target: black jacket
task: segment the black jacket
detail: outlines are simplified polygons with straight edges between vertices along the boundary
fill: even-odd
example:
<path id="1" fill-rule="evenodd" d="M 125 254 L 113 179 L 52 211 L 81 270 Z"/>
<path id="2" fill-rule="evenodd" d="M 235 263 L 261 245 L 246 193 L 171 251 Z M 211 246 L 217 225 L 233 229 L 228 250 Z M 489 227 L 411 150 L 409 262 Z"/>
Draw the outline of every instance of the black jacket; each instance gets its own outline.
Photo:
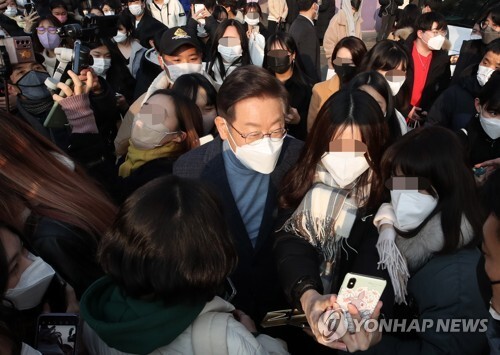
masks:
<path id="1" fill-rule="evenodd" d="M 312 79 L 314 83 L 318 82 L 321 77 L 320 52 L 320 47 L 314 26 L 309 19 L 303 16 L 299 15 L 292 24 L 289 30 L 289 34 L 293 37 L 296 43 L 300 59 L 305 69 L 306 75 Z"/>
<path id="2" fill-rule="evenodd" d="M 384 278 L 388 282 L 381 299 L 384 304 L 384 314 L 388 315 L 392 313 L 392 305 L 394 301 L 394 296 L 391 282 L 387 271 L 378 269 L 379 256 L 375 246 L 378 239 L 378 233 L 373 223 L 373 218 L 368 215 L 366 219 L 357 217 L 347 241 L 350 247 L 342 251 L 340 266 L 337 273 L 334 277 L 331 290 L 323 290 L 320 272 L 321 257 L 317 249 L 304 239 L 291 233 L 279 230 L 276 234 L 276 242 L 274 251 L 280 282 L 290 304 L 300 309 L 300 297 L 304 291 L 303 286 L 310 284 L 320 293 L 338 293 L 346 272 L 351 272 Z M 278 230 L 294 212 L 289 210 L 282 210 L 279 215 L 280 225 L 274 229 Z"/>
<path id="3" fill-rule="evenodd" d="M 263 217 L 255 248 L 252 245 L 242 218 L 232 194 L 225 168 L 222 152 L 222 140 L 218 137 L 212 141 L 181 156 L 174 165 L 174 174 L 182 177 L 199 179 L 211 185 L 217 193 L 222 203 L 229 229 L 233 237 L 238 254 L 239 260 L 237 268 L 231 277 L 238 293 L 232 303 L 239 309 L 241 309 L 248 314 L 257 322 L 270 310 L 283 309 L 275 307 L 286 307 L 284 296 L 279 286 L 272 253 L 274 225 L 277 214 L 277 195 L 282 179 L 287 171 L 295 164 L 303 144 L 299 141 L 289 137 L 285 137 L 280 157 L 274 170 L 270 175 L 270 183 Z"/>
<path id="4" fill-rule="evenodd" d="M 98 237 L 92 235 L 76 227 L 48 218 L 39 218 L 32 216 L 27 220 L 27 226 L 26 237 L 31 248 L 45 261 L 53 267 L 57 274 L 73 287 L 78 298 L 80 298 L 83 292 L 95 281 L 104 275 L 96 260 L 96 254 L 98 242 Z"/>
<path id="5" fill-rule="evenodd" d="M 458 83 L 465 69 L 470 67 L 472 65 L 478 65 L 481 61 L 486 51 L 486 45 L 479 38 L 478 40 L 471 40 L 463 41 L 460 51 L 458 60 L 455 67 L 452 80 L 452 84 Z"/>
<path id="6" fill-rule="evenodd" d="M 0 27 L 6 31 L 8 35 L 13 36 L 11 37 L 20 36 L 29 36 L 31 35 L 25 33 L 22 28 L 20 28 L 15 20 L 14 20 L 2 13 L 1 15 L 0 13 Z"/>
<path id="7" fill-rule="evenodd" d="M 462 140 L 468 154 L 469 160 L 470 167 L 482 162 L 500 157 L 500 138 L 495 140 L 492 139 L 487 135 L 482 127 L 478 116 L 474 116 L 470 121 L 465 130 L 458 131 L 459 138 Z"/>
<path id="8" fill-rule="evenodd" d="M 148 162 L 140 167 L 132 171 L 128 177 L 120 179 L 121 201 L 122 202 L 136 190 L 145 184 L 154 179 L 162 176 L 171 174 L 173 170 L 173 165 L 177 158 L 159 158 Z"/>
<path id="9" fill-rule="evenodd" d="M 451 77 L 449 58 L 447 52 L 442 50 L 432 52 L 432 58 L 425 85 L 421 96 L 420 107 L 425 111 L 429 111 L 429 110 L 434 102 L 439 96 L 449 85 Z M 413 61 L 412 52 L 416 36 L 413 32 L 404 43 L 410 59 L 409 64 L 407 69 L 406 80 L 401 91 L 401 93 L 409 93 L 411 96 L 414 80 L 414 72 L 415 64 Z M 412 108 L 408 99 L 401 109 L 401 113 L 406 117 Z M 396 97 L 398 99 L 399 92 Z"/>
<path id="10" fill-rule="evenodd" d="M 140 66 L 136 76 L 136 83 L 134 93 L 134 101 L 147 91 L 149 87 L 156 77 L 162 72 L 162 68 L 158 65 L 148 60 L 146 55 L 150 52 L 146 51 L 141 59 Z"/>
<path id="11" fill-rule="evenodd" d="M 379 4 L 381 5 L 379 11 L 379 15 L 380 17 L 385 16 L 394 16 L 398 13 L 397 12 L 399 6 L 403 5 L 404 0 L 379 0 Z"/>
<path id="12" fill-rule="evenodd" d="M 286 0 L 287 5 L 288 9 L 288 13 L 286 19 L 286 23 L 289 25 L 291 25 L 295 20 L 299 14 L 299 12 L 298 5 L 296 0 Z"/>
<path id="13" fill-rule="evenodd" d="M 139 40 L 141 45 L 145 48 L 149 49 L 151 46 L 149 42 L 149 39 L 153 38 L 154 34 L 155 34 L 164 30 L 168 28 L 164 24 L 157 20 L 147 12 L 145 12 L 137 27 L 133 30 L 133 36 Z M 130 14 L 129 9 L 123 11 L 126 11 Z M 135 16 L 134 19 L 135 22 Z"/>
<path id="14" fill-rule="evenodd" d="M 324 0 L 319 7 L 318 19 L 315 24 L 316 34 L 321 44 L 323 40 L 324 35 L 328 27 L 329 23 L 331 19 L 335 14 L 335 1 L 331 0 Z"/>
<path id="15" fill-rule="evenodd" d="M 289 95 L 289 101 L 292 107 L 297 109 L 301 119 L 298 124 L 291 125 L 287 125 L 289 134 L 298 139 L 305 141 L 307 134 L 307 119 L 310 101 L 312 94 L 312 86 L 299 80 L 296 75 L 294 75 L 284 83 Z"/>
<path id="16" fill-rule="evenodd" d="M 473 76 L 464 77 L 459 80 L 458 84 L 451 86 L 442 93 L 434 103 L 429 112 L 426 122 L 432 125 L 437 124 L 451 129 L 456 131 L 462 128 L 466 127 L 471 118 L 476 113 L 474 101 L 481 89 L 476 77 L 476 69 Z"/>

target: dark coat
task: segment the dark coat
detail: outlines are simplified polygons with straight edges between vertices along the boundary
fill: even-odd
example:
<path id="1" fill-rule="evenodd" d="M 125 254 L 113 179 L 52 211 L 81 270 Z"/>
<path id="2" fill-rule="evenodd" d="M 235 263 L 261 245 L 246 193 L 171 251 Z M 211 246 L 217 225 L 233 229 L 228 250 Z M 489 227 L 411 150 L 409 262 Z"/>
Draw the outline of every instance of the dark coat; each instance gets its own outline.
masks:
<path id="1" fill-rule="evenodd" d="M 293 23 L 299 14 L 299 12 L 298 5 L 296 0 L 286 0 L 287 5 L 288 9 L 288 13 L 286 18 L 286 22 L 288 25 L 289 26 Z"/>
<path id="2" fill-rule="evenodd" d="M 28 230 L 25 235 L 33 251 L 54 268 L 57 273 L 74 288 L 76 294 L 79 299 L 83 293 L 94 281 L 103 276 L 103 273 L 97 262 L 96 255 L 98 242 L 98 238 L 78 228 L 49 218 L 44 218 L 31 217 L 28 221 Z"/>
<path id="3" fill-rule="evenodd" d="M 476 116 L 471 119 L 465 130 L 458 131 L 459 138 L 461 138 L 469 157 L 469 163 L 471 167 L 482 162 L 500 157 L 500 138 L 495 140 L 491 139 L 485 132 L 481 125 L 479 118 Z"/>
<path id="4" fill-rule="evenodd" d="M 476 266 L 480 257 L 479 249 L 463 249 L 453 254 L 435 256 L 410 277 L 408 284 L 408 294 L 415 301 L 417 317 L 422 325 L 422 320 L 430 320 L 434 323 L 432 327 L 427 326 L 425 332 L 405 334 L 405 339 L 401 339 L 391 335 L 384 334 L 380 343 L 369 350 L 366 354 L 403 354 L 407 355 L 462 354 L 486 354 L 487 342 L 485 332 L 487 324 L 485 322 L 483 331 L 481 322 L 489 317 L 480 293 L 476 272 Z M 471 320 L 477 323 L 479 327 L 474 331 L 464 332 L 436 331 L 438 320 L 444 322 L 454 320 Z M 410 322 L 408 320 L 405 327 L 409 326 Z"/>
<path id="5" fill-rule="evenodd" d="M 456 85 L 452 85 L 442 93 L 434 103 L 429 112 L 426 122 L 433 125 L 436 124 L 449 128 L 455 131 L 465 127 L 476 112 L 474 101 L 481 89 L 476 77 L 476 71 L 474 71 L 474 75 L 462 78 Z"/>
<path id="6" fill-rule="evenodd" d="M 434 102 L 444 90 L 448 87 L 451 78 L 450 65 L 448 54 L 445 50 L 432 51 L 432 58 L 425 85 L 422 94 L 420 105 L 423 111 L 429 111 Z M 411 96 L 414 80 L 414 70 L 415 64 L 413 61 L 412 53 L 414 42 L 417 38 L 415 33 L 412 33 L 404 43 L 407 50 L 410 61 L 407 69 L 406 80 L 401 91 L 396 97 L 397 102 L 399 94 L 407 93 Z M 401 113 L 406 117 L 411 110 L 409 98 L 401 107 Z"/>
<path id="7" fill-rule="evenodd" d="M 136 83 L 134 93 L 134 101 L 147 91 L 149 87 L 156 77 L 162 72 L 162 68 L 158 65 L 148 60 L 146 56 L 147 52 L 145 52 L 141 60 L 139 69 L 136 76 Z"/>
<path id="8" fill-rule="evenodd" d="M 303 292 L 301 285 L 311 284 L 321 294 L 338 293 L 346 272 L 351 272 L 384 278 L 388 282 L 381 299 L 384 303 L 384 315 L 392 314 L 392 305 L 394 301 L 394 296 L 391 282 L 387 271 L 378 269 L 379 256 L 375 246 L 378 239 L 378 232 L 373 224 L 373 218 L 363 218 L 357 217 L 347 241 L 350 247 L 342 251 L 340 266 L 333 281 L 331 290 L 323 290 L 322 282 L 319 274 L 320 266 L 322 259 L 316 248 L 304 239 L 291 233 L 279 230 L 276 234 L 276 241 L 274 252 L 281 284 L 289 302 L 296 308 L 300 308 L 300 297 Z M 274 229 L 278 230 L 294 212 L 289 210 L 282 210 L 279 215 L 280 225 Z"/>
<path id="9" fill-rule="evenodd" d="M 138 39 L 143 47 L 147 49 L 151 48 L 149 41 L 149 39 L 153 38 L 154 34 L 162 31 L 168 28 L 161 22 L 152 17 L 147 11 L 143 16 L 138 25 L 133 32 L 133 37 Z M 125 11 L 130 13 L 127 8 Z"/>
<path id="10" fill-rule="evenodd" d="M 315 24 L 316 34 L 321 44 L 328 26 L 331 19 L 335 14 L 335 0 L 324 0 L 319 7 L 319 11 L 318 18 Z"/>
<path id="11" fill-rule="evenodd" d="M 321 76 L 320 53 L 320 46 L 319 41 L 316 35 L 316 30 L 310 20 L 303 16 L 299 15 L 292 24 L 289 30 L 289 34 L 293 37 L 296 43 L 300 59 L 304 67 L 306 75 L 312 79 L 314 83 L 320 81 Z"/>
<path id="12" fill-rule="evenodd" d="M 140 167 L 132 171 L 128 177 L 122 178 L 120 182 L 121 198 L 121 203 L 136 190 L 150 181 L 156 178 L 163 176 L 172 174 L 174 164 L 176 160 L 175 158 L 168 158 L 163 158 L 155 159 L 146 163 Z"/>
<path id="13" fill-rule="evenodd" d="M 379 4 L 381 5 L 379 11 L 379 15 L 380 17 L 389 15 L 390 16 L 394 16 L 397 14 L 398 8 L 399 6 L 403 5 L 404 1 L 402 0 L 379 0 Z"/>
<path id="14" fill-rule="evenodd" d="M 289 95 L 289 101 L 292 107 L 296 108 L 299 114 L 301 119 L 298 124 L 291 125 L 287 125 L 289 134 L 298 139 L 305 141 L 307 134 L 307 119 L 310 101 L 312 96 L 312 86 L 299 80 L 296 75 L 294 75 L 284 83 Z"/>
<path id="15" fill-rule="evenodd" d="M 486 51 L 486 45 L 479 38 L 478 40 L 469 40 L 463 41 L 460 51 L 458 60 L 455 67 L 452 80 L 452 84 L 458 83 L 461 77 L 464 70 L 473 65 L 478 65 L 481 61 Z"/>
<path id="16" fill-rule="evenodd" d="M 262 221 L 255 248 L 252 245 L 245 226 L 231 191 L 226 172 L 222 152 L 222 140 L 218 137 L 212 141 L 181 156 L 174 165 L 174 174 L 181 177 L 199 179 L 212 186 L 220 198 L 229 228 L 234 240 L 239 259 L 237 268 L 231 277 L 238 293 L 232 303 L 238 308 L 250 315 L 258 323 L 268 311 L 279 309 L 275 307 L 286 307 L 284 296 L 279 286 L 272 253 L 274 224 L 277 214 L 277 195 L 282 179 L 287 171 L 295 164 L 303 144 L 299 141 L 289 137 L 285 137 L 280 157 L 274 170 L 270 175 L 269 189 Z"/>
<path id="17" fill-rule="evenodd" d="M 31 35 L 25 33 L 22 28 L 20 28 L 15 20 L 14 20 L 2 13 L 1 15 L 0 13 L 0 27 L 6 31 L 8 35 L 12 37 L 19 36 L 29 36 Z"/>

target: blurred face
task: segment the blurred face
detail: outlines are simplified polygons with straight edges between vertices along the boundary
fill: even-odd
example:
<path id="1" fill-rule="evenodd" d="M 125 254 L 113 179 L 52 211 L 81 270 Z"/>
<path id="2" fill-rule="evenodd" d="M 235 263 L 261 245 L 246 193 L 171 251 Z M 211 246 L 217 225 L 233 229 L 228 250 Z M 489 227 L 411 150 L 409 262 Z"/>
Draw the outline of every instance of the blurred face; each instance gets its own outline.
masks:
<path id="1" fill-rule="evenodd" d="M 487 119 L 500 119 L 500 112 L 486 108 L 485 105 L 481 105 L 478 98 L 477 99 L 476 97 L 475 102 L 476 111 L 481 114 L 481 116 Z"/>
<path id="2" fill-rule="evenodd" d="M 172 97 L 167 95 L 155 95 L 150 98 L 147 101 L 143 106 L 140 111 L 141 113 L 148 112 L 154 114 L 159 114 L 163 115 L 162 121 L 165 126 L 169 132 L 179 132 L 179 121 L 176 114 L 175 110 L 175 106 Z M 162 145 L 172 141 L 182 141 L 182 135 L 178 133 L 173 134 L 168 134 L 164 137 L 160 143 Z"/>
<path id="3" fill-rule="evenodd" d="M 350 51 L 346 48 L 343 47 L 338 50 L 335 59 L 337 59 L 338 58 L 352 61 L 352 55 Z"/>
<path id="4" fill-rule="evenodd" d="M 286 48 L 279 42 L 274 42 L 271 47 L 270 50 L 286 50 L 289 54 L 292 61 L 295 60 L 295 53 L 290 52 L 287 48 Z"/>
<path id="5" fill-rule="evenodd" d="M 208 103 L 206 90 L 202 87 L 199 87 L 197 95 L 196 104 L 200 110 L 202 114 L 203 120 L 203 130 L 205 135 L 210 133 L 214 126 L 214 121 L 217 114 L 216 109 L 214 105 L 209 105 Z"/>
<path id="6" fill-rule="evenodd" d="M 109 49 L 105 46 L 100 46 L 90 51 L 90 55 L 91 54 L 93 58 L 100 58 L 107 59 L 111 59 L 111 55 Z"/>
<path id="7" fill-rule="evenodd" d="M 8 273 L 9 273 L 7 286 L 8 290 L 14 288 L 18 283 L 22 274 L 33 262 L 27 258 L 27 252 L 25 248 L 23 248 L 21 241 L 18 236 L 3 228 L 0 228 L 0 241 L 3 245 L 5 250 L 8 264 Z"/>
<path id="8" fill-rule="evenodd" d="M 391 70 L 395 70 L 406 73 L 406 71 L 402 68 L 404 68 L 403 63 L 401 63 L 395 68 Z M 390 70 L 388 71 L 380 69 L 376 71 L 382 75 L 385 76 Z"/>

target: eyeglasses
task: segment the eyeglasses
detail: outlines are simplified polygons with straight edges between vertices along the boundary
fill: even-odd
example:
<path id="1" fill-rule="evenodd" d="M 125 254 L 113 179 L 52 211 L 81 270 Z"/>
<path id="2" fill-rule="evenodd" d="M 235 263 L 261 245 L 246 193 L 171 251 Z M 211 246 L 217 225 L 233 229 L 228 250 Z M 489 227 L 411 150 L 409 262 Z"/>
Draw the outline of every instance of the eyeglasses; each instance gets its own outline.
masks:
<path id="1" fill-rule="evenodd" d="M 269 137 L 271 141 L 276 142 L 282 140 L 285 136 L 287 132 L 287 128 L 280 128 L 267 133 L 259 132 L 252 132 L 247 134 L 243 134 L 239 131 L 230 123 L 226 121 L 241 137 L 245 139 L 245 143 L 249 145 L 253 145 L 258 143 L 262 139 L 265 137 Z"/>
<path id="2" fill-rule="evenodd" d="M 500 31 L 500 26 L 494 23 L 490 23 L 490 21 L 489 20 L 485 20 L 481 22 L 480 25 L 481 30 L 485 30 L 489 27 L 490 27 L 495 31 Z"/>
<path id="3" fill-rule="evenodd" d="M 448 33 L 448 31 L 446 30 L 442 30 L 432 29 L 428 31 L 430 32 L 435 36 L 441 35 L 445 37 Z"/>
<path id="4" fill-rule="evenodd" d="M 51 34 L 56 34 L 57 32 L 57 28 L 55 27 L 47 27 L 49 28 L 41 27 L 37 27 L 36 29 L 38 34 L 45 34 L 43 33 L 47 32 Z"/>

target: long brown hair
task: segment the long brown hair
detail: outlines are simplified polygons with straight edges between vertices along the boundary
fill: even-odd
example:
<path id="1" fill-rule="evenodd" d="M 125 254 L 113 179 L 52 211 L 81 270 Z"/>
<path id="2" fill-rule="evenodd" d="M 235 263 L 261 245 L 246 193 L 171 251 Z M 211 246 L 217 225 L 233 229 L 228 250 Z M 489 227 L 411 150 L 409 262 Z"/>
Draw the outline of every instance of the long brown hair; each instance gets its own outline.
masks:
<path id="1" fill-rule="evenodd" d="M 0 115 L 0 202 L 0 222 L 11 224 L 22 230 L 20 214 L 25 208 L 29 208 L 35 215 L 47 217 L 78 227 L 90 233 L 98 238 L 103 235 L 112 222 L 116 212 L 116 208 L 110 200 L 91 178 L 76 164 L 74 172 L 59 159 L 66 154 L 35 131 L 26 123 L 20 119 L 3 111 Z"/>
<path id="2" fill-rule="evenodd" d="M 389 142 L 389 128 L 378 103 L 368 94 L 360 90 L 341 90 L 330 97 L 325 103 L 318 114 L 311 131 L 307 138 L 304 148 L 296 164 L 285 176 L 279 198 L 280 208 L 296 208 L 312 185 L 317 165 L 324 153 L 328 152 L 331 139 L 348 127 L 354 125 L 359 126 L 363 141 L 367 145 L 370 169 L 361 175 L 355 193 L 359 201 L 364 203 L 360 206 L 370 210 L 374 208 L 381 199 L 377 196 L 380 190 L 381 180 L 380 175 L 380 163 L 383 153 Z M 364 196 L 364 187 L 371 182 L 370 196 Z"/>

